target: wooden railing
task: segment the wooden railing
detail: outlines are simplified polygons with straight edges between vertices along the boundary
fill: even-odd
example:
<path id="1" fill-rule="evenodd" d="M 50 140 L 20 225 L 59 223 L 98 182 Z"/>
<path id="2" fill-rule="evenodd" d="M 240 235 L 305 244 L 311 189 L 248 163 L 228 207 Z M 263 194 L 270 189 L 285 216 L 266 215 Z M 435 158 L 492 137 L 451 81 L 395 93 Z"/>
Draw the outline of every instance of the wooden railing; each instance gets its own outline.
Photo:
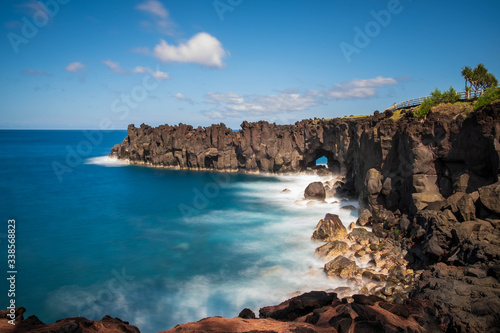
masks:
<path id="1" fill-rule="evenodd" d="M 410 107 L 417 106 L 421 104 L 425 98 L 429 98 L 431 96 L 425 96 L 427 97 L 423 97 L 417 98 L 403 102 L 398 104 L 394 103 L 394 104 L 390 109 L 394 110 L 398 110 L 398 109 Z M 475 99 L 484 94 L 484 89 L 479 90 L 462 92 L 457 93 L 461 96 L 461 100 L 468 100 Z"/>

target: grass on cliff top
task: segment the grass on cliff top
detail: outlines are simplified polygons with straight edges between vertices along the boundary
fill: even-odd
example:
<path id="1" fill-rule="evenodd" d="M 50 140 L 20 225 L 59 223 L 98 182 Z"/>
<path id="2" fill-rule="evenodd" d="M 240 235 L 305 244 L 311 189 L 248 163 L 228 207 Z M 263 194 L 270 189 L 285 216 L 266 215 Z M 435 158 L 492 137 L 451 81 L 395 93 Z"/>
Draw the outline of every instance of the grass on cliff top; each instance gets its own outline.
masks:
<path id="1" fill-rule="evenodd" d="M 445 113 L 455 118 L 460 114 L 468 116 L 474 112 L 476 108 L 476 101 L 459 101 L 452 104 L 450 103 L 441 103 L 431 108 L 432 112 L 441 113 Z M 393 115 L 389 118 L 395 121 L 399 121 L 403 117 L 404 113 L 409 112 L 415 114 L 420 106 L 415 106 L 417 107 L 412 107 L 399 109 L 393 112 Z M 358 118 L 369 117 L 373 115 L 352 115 L 336 118 L 328 118 L 316 119 L 312 122 L 315 124 L 325 121 L 329 121 L 335 119 L 354 119 Z M 492 103 L 500 100 L 499 98 L 490 103 Z"/>
<path id="2" fill-rule="evenodd" d="M 394 111 L 393 115 L 389 118 L 395 121 L 397 121 L 403 117 L 403 112 L 402 114 L 403 109 L 399 109 L 395 111 Z"/>
<path id="3" fill-rule="evenodd" d="M 327 118 L 315 119 L 313 120 L 313 124 L 316 124 L 320 122 L 326 121 L 330 121 L 336 119 L 353 119 L 358 118 L 369 117 L 373 115 L 359 115 L 353 116 L 355 115 L 349 115 L 351 116 L 346 116 L 334 118 Z"/>
<path id="4" fill-rule="evenodd" d="M 346 116 L 339 118 L 342 119 L 353 119 L 358 118 L 369 117 L 372 115 L 359 115 L 353 116 L 355 115 L 349 115 L 351 116 Z"/>

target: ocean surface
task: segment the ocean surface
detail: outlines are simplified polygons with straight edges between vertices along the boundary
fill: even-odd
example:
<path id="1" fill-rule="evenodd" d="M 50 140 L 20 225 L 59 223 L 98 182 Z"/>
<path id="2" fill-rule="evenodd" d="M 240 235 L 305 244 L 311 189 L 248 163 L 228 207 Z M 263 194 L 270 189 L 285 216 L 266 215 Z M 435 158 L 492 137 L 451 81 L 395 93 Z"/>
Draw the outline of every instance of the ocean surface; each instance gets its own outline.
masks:
<path id="1" fill-rule="evenodd" d="M 0 131 L 0 189 L 2 196 L 0 203 L 0 259 L 7 265 L 7 219 L 16 219 L 16 305 L 28 308 L 25 317 L 34 314 L 47 324 L 65 317 L 84 316 L 90 319 L 100 319 L 106 314 L 123 319 L 139 327 L 143 333 L 168 329 L 179 323 L 198 320 L 208 316 L 235 317 L 245 306 L 257 312 L 261 306 L 276 304 L 300 292 L 338 287 L 342 282 L 327 279 L 321 271 L 323 263 L 314 258 L 314 249 L 321 244 L 310 241 L 310 237 L 317 223 L 327 212 L 339 214 L 345 226 L 356 220 L 355 212 L 340 209 L 341 205 L 357 204 L 343 201 L 311 205 L 301 200 L 307 184 L 320 178 L 310 175 L 272 176 L 186 171 L 127 165 L 107 158 L 111 147 L 126 138 L 126 131 L 5 131 Z M 7 282 L 3 277 L 0 287 L 2 308 L 8 307 Z"/>

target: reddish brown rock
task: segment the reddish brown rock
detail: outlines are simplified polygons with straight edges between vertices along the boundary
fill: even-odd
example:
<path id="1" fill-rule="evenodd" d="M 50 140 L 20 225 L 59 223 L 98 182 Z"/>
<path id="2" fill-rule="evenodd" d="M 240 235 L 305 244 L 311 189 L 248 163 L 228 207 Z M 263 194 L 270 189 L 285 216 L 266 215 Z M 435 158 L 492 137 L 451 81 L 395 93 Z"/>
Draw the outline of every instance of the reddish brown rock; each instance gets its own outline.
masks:
<path id="1" fill-rule="evenodd" d="M 112 318 L 108 316 L 103 317 L 100 321 L 93 321 L 82 317 L 68 318 L 60 320 L 52 324 L 46 324 L 42 322 L 35 316 L 31 316 L 25 319 L 23 319 L 24 308 L 18 308 L 20 316 L 19 316 L 15 326 L 12 325 L 7 322 L 9 320 L 5 317 L 6 313 L 6 310 L 0 311 L 0 331 L 7 333 L 11 332 L 20 333 L 30 332 L 35 333 L 51 333 L 55 332 L 74 333 L 138 333 L 140 332 L 138 328 L 128 323 L 117 318 Z"/>

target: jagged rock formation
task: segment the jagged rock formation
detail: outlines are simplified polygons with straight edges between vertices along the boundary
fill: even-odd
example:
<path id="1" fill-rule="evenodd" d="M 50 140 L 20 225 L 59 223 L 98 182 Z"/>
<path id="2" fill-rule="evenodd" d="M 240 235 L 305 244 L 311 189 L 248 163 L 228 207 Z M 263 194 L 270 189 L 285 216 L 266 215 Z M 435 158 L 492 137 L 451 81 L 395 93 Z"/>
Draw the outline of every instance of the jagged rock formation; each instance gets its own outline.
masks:
<path id="1" fill-rule="evenodd" d="M 309 310 L 310 295 L 261 310 L 261 317 L 288 321 L 284 327 L 264 319 L 209 319 L 176 327 L 171 331 L 192 332 L 206 329 L 232 332 L 249 331 L 303 332 L 340 331 L 386 331 L 499 332 L 500 322 L 500 181 L 500 102 L 496 102 L 468 115 L 442 105 L 423 119 L 413 117 L 409 111 L 399 119 L 392 118 L 392 112 L 356 119 L 304 120 L 293 125 L 281 126 L 264 122 L 242 124 L 241 130 L 234 132 L 222 125 L 194 129 L 188 125 L 151 127 L 142 124 L 140 128 L 129 126 L 127 139 L 112 149 L 111 156 L 129 160 L 133 163 L 180 168 L 274 172 L 298 172 L 314 166 L 317 158 L 327 156 L 329 170 L 345 176 L 345 180 L 315 184 L 305 191 L 305 196 L 321 198 L 325 195 L 344 193 L 359 196 L 359 225 L 372 225 L 373 235 L 354 228 L 349 235 L 358 256 L 371 252 L 377 253 L 379 245 L 371 240 L 375 236 L 403 251 L 410 267 L 420 272 L 408 299 L 394 298 L 395 305 L 379 301 L 376 310 L 372 301 L 367 309 L 358 305 L 361 295 L 350 304 L 334 300 L 328 305 Z M 327 256 L 330 250 L 337 255 L 324 266 L 327 274 L 351 276 L 357 265 L 344 257 L 332 242 L 317 249 L 317 255 Z M 313 239 L 335 242 L 333 216 L 327 217 L 317 225 Z M 391 274 L 404 280 L 412 275 L 403 275 L 395 261 Z M 364 270 L 362 278 L 376 282 L 380 275 Z M 408 322 L 396 317 L 406 318 L 415 308 L 419 314 Z M 371 312 L 393 308 L 392 315 Z M 379 257 L 373 259 L 378 268 Z M 387 317 L 396 320 L 387 323 Z"/>
<path id="2" fill-rule="evenodd" d="M 195 323 L 181 324 L 164 333 L 201 332 L 226 332 L 283 333 L 293 332 L 297 333 L 368 332 L 436 332 L 442 330 L 435 316 L 435 310 L 428 301 L 412 300 L 406 306 L 388 303 L 375 296 L 355 295 L 349 299 L 339 299 L 335 293 L 317 292 L 311 292 L 293 298 L 275 306 L 260 308 L 260 319 L 250 319 L 238 318 L 228 319 L 217 317 L 207 318 Z"/>
<path id="3" fill-rule="evenodd" d="M 10 323 L 9 310 L 4 310 L 0 311 L 0 332 L 9 333 L 9 332 L 16 333 L 32 332 L 43 333 L 61 332 L 68 333 L 140 333 L 138 328 L 122 320 L 108 316 L 103 317 L 100 321 L 95 321 L 80 317 L 62 319 L 52 324 L 46 324 L 42 322 L 35 316 L 31 316 L 25 319 L 23 315 L 27 309 L 18 306 L 15 310 L 15 320 L 14 325 Z"/>
<path id="4" fill-rule="evenodd" d="M 498 181 L 500 146 L 500 102 L 468 115 L 442 112 L 430 114 L 424 119 L 412 117 L 409 113 L 398 120 L 392 118 L 390 112 L 354 119 L 304 120 L 292 125 L 278 125 L 265 122 L 251 123 L 243 122 L 239 131 L 234 132 L 223 124 L 195 128 L 182 124 L 175 126 L 163 125 L 156 128 L 143 124 L 139 128 L 129 125 L 128 135 L 122 143 L 112 147 L 111 156 L 128 160 L 132 163 L 166 167 L 228 171 L 299 172 L 315 165 L 315 160 L 324 155 L 328 160 L 328 167 L 332 172 L 345 174 L 347 179 L 344 189 L 353 193 L 362 193 L 361 206 L 383 207 L 413 214 L 422 209 L 439 209 L 446 205 L 446 198 L 458 191 L 472 193 L 481 187 Z"/>

